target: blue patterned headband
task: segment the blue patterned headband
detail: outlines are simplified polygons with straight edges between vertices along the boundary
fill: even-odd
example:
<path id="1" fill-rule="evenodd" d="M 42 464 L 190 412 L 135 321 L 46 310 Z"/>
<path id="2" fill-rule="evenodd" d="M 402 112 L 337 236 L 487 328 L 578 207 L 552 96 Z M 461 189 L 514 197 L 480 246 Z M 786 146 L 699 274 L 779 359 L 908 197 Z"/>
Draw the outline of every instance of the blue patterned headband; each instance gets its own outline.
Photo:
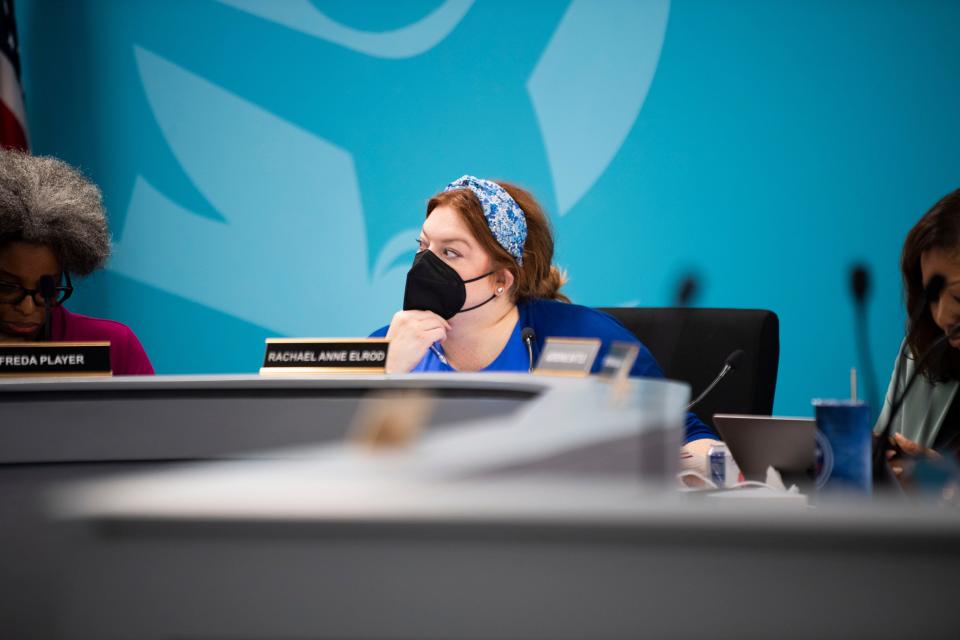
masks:
<path id="1" fill-rule="evenodd" d="M 465 175 L 446 186 L 444 192 L 460 189 L 470 189 L 479 200 L 488 226 L 497 242 L 522 266 L 523 260 L 523 249 L 527 234 L 527 226 L 524 212 L 517 203 L 504 188 L 494 182 L 469 175 Z"/>

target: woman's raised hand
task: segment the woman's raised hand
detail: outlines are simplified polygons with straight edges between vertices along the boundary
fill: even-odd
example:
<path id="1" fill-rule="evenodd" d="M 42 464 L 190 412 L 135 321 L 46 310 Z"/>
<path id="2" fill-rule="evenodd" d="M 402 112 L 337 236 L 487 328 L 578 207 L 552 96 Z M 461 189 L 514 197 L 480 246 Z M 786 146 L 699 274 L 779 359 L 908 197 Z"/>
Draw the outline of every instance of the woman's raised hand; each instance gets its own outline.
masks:
<path id="1" fill-rule="evenodd" d="M 445 340 L 450 327 L 449 323 L 438 315 L 430 311 L 412 310 L 398 311 L 392 318 L 386 337 L 390 341 L 386 363 L 386 373 L 405 373 L 411 371 L 420 361 L 433 343 Z"/>

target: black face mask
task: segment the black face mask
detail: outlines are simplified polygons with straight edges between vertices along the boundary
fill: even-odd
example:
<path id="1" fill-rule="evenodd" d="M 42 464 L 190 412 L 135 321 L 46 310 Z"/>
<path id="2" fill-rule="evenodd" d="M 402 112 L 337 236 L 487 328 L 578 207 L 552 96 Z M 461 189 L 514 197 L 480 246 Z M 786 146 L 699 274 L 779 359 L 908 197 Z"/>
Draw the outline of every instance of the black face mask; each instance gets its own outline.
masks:
<path id="1" fill-rule="evenodd" d="M 466 309 L 462 308 L 466 300 L 466 284 L 489 277 L 493 271 L 469 280 L 463 280 L 457 272 L 431 251 L 425 250 L 417 254 L 407 275 L 403 310 L 424 310 L 433 312 L 447 320 L 458 313 L 472 310 L 484 305 L 494 299 L 495 294 L 482 303 Z"/>

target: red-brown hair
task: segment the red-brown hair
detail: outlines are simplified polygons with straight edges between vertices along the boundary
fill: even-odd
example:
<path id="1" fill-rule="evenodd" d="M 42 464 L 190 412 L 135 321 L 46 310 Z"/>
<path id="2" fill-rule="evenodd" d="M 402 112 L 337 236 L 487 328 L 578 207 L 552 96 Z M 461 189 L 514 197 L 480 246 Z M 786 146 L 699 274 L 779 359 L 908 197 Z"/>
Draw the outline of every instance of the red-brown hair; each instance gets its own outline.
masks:
<path id="1" fill-rule="evenodd" d="M 450 207 L 459 213 L 480 245 L 492 258 L 494 269 L 506 268 L 515 276 L 512 294 L 514 302 L 522 302 L 532 299 L 550 299 L 571 302 L 560 290 L 566 279 L 565 275 L 553 263 L 554 241 L 549 221 L 541 206 L 529 192 L 508 182 L 496 181 L 517 203 L 526 215 L 527 235 L 524 245 L 522 266 L 496 241 L 487 223 L 479 200 L 473 192 L 465 188 L 438 193 L 428 201 L 426 216 L 439 206 Z"/>

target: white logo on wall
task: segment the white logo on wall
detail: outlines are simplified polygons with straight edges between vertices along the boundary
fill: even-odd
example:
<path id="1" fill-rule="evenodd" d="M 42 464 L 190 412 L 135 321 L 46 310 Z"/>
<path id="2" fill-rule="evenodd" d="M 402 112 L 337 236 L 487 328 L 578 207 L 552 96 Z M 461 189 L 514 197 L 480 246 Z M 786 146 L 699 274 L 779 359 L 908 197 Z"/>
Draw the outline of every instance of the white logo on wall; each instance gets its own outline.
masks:
<path id="1" fill-rule="evenodd" d="M 299 127 L 146 49 L 137 47 L 134 53 L 149 104 L 167 144 L 189 178 L 223 218 L 215 221 L 184 209 L 139 175 L 111 268 L 118 273 L 285 335 L 355 335 L 374 317 L 387 321 L 402 297 L 406 267 L 394 265 L 397 258 L 408 252 L 418 229 L 403 230 L 379 249 L 373 268 L 369 270 L 367 237 L 354 153 Z M 560 215 L 568 213 L 605 171 L 630 132 L 645 99 L 658 63 L 669 11 L 669 0 L 645 2 L 572 0 L 526 83 L 545 148 Z M 224 4 L 371 57 L 389 59 L 417 57 L 449 37 L 472 7 L 472 0 L 449 0 L 420 20 L 395 31 L 376 33 L 352 29 L 329 18 L 306 0 L 279 2 L 220 0 Z"/>

